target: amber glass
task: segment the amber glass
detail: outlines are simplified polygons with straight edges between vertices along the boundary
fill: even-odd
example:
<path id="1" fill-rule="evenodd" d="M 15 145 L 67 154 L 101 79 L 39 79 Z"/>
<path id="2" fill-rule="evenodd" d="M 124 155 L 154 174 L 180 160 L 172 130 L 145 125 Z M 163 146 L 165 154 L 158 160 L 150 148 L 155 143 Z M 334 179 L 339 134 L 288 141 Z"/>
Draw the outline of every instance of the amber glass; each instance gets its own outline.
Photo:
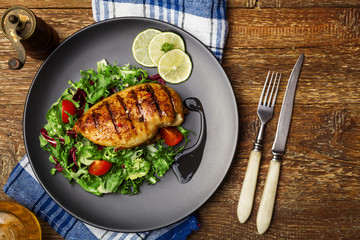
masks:
<path id="1" fill-rule="evenodd" d="M 27 240 L 35 240 L 41 239 L 41 228 L 37 219 L 31 211 L 19 204 L 13 202 L 5 201 L 0 201 L 0 240 L 11 240 L 16 239 Z"/>

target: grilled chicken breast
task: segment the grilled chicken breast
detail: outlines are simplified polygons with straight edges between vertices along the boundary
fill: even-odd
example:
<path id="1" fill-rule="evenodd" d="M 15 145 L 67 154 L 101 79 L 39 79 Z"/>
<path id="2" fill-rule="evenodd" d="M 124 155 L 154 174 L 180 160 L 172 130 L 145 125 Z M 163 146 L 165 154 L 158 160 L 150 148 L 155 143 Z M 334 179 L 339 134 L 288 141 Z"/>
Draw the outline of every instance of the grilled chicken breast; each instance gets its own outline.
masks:
<path id="1" fill-rule="evenodd" d="M 99 145 L 116 147 L 120 149 L 132 148 L 143 144 L 153 139 L 160 128 L 168 126 L 177 126 L 183 123 L 184 116 L 182 101 L 178 93 L 170 87 L 154 83 L 146 83 L 129 87 L 104 99 L 93 106 L 75 123 L 73 130 L 80 133 L 89 140 Z"/>

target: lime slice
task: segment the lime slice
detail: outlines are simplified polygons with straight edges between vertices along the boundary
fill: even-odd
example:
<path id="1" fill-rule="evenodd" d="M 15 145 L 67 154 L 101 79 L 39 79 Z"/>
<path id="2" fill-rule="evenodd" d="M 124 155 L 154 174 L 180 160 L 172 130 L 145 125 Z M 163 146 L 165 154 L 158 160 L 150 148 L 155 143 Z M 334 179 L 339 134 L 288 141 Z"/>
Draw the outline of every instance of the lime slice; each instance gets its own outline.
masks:
<path id="1" fill-rule="evenodd" d="M 154 67 L 156 66 L 151 60 L 149 57 L 148 47 L 150 42 L 154 36 L 162 32 L 156 29 L 147 29 L 138 34 L 135 38 L 133 42 L 132 49 L 132 53 L 135 60 L 140 64 L 147 67 Z"/>
<path id="2" fill-rule="evenodd" d="M 183 51 L 185 51 L 185 45 L 183 39 L 178 35 L 172 32 L 164 32 L 154 36 L 152 40 L 150 41 L 149 46 L 149 56 L 153 63 L 157 66 L 160 59 L 166 52 L 175 49 L 179 49 Z"/>
<path id="3" fill-rule="evenodd" d="M 177 49 L 169 51 L 162 56 L 159 61 L 158 66 L 158 72 L 161 77 L 168 83 L 177 84 L 182 82 L 188 79 L 191 73 L 192 69 L 192 63 L 190 58 L 184 51 Z"/>

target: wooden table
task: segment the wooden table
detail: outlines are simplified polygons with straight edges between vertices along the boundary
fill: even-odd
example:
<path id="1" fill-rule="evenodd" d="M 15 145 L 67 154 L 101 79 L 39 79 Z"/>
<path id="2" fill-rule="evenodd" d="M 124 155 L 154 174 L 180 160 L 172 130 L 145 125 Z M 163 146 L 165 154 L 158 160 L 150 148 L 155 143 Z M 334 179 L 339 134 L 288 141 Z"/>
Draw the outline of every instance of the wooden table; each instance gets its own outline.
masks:
<path id="1" fill-rule="evenodd" d="M 298 1 L 294 0 L 228 0 L 228 11 L 229 31 L 223 63 L 224 68 L 234 88 L 236 94 L 240 120 L 240 128 L 238 146 L 232 166 L 222 185 L 216 192 L 199 210 L 201 229 L 191 235 L 190 239 L 359 239 L 360 233 L 360 48 L 360 2 L 353 0 L 346 1 L 332 0 L 321 1 L 313 0 Z M 21 71 L 8 70 L 7 62 L 10 57 L 16 55 L 7 39 L 1 34 L 0 41 L 0 182 L 3 187 L 11 171 L 25 153 L 22 131 L 22 116 L 26 94 L 34 76 L 42 61 L 27 58 L 26 64 Z M 298 84 L 292 123 L 289 136 L 286 155 L 283 160 L 276 203 L 272 222 L 268 231 L 262 236 L 258 235 L 256 229 L 256 215 L 271 156 L 271 149 L 281 103 L 288 77 L 295 62 L 301 52 L 306 56 Z M 251 148 L 259 126 L 259 121 L 256 115 L 257 101 L 268 70 L 279 71 L 283 76 L 274 117 L 268 125 L 265 137 L 265 148 L 260 169 L 253 213 L 245 224 L 239 224 L 236 214 L 237 204 Z M 63 0 L 51 1 L 41 0 L 33 1 L 19 0 L 11 2 L 0 0 L 0 14 L 10 6 L 23 5 L 28 7 L 56 29 L 62 41 L 73 33 L 90 24 L 94 23 L 90 0 Z M 59 235 L 46 223 L 40 220 L 44 239 L 62 239 Z M 0 200 L 11 200 L 1 191 Z"/>

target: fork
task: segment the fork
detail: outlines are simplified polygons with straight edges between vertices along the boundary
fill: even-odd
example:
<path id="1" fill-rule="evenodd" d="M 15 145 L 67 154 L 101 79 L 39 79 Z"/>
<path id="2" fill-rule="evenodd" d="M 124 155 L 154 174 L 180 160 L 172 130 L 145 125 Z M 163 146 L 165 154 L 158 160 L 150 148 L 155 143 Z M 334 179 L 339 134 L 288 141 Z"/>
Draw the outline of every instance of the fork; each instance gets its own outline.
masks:
<path id="1" fill-rule="evenodd" d="M 237 209 L 237 215 L 240 222 L 244 224 L 250 215 L 252 209 L 256 185 L 259 168 L 263 147 L 263 137 L 266 123 L 273 117 L 274 107 L 278 91 L 281 75 L 277 72 L 270 75 L 270 71 L 269 71 L 262 91 L 258 106 L 257 113 L 261 123 L 258 133 L 257 138 L 254 144 L 254 147 L 251 151 L 246 172 L 241 191 Z"/>

